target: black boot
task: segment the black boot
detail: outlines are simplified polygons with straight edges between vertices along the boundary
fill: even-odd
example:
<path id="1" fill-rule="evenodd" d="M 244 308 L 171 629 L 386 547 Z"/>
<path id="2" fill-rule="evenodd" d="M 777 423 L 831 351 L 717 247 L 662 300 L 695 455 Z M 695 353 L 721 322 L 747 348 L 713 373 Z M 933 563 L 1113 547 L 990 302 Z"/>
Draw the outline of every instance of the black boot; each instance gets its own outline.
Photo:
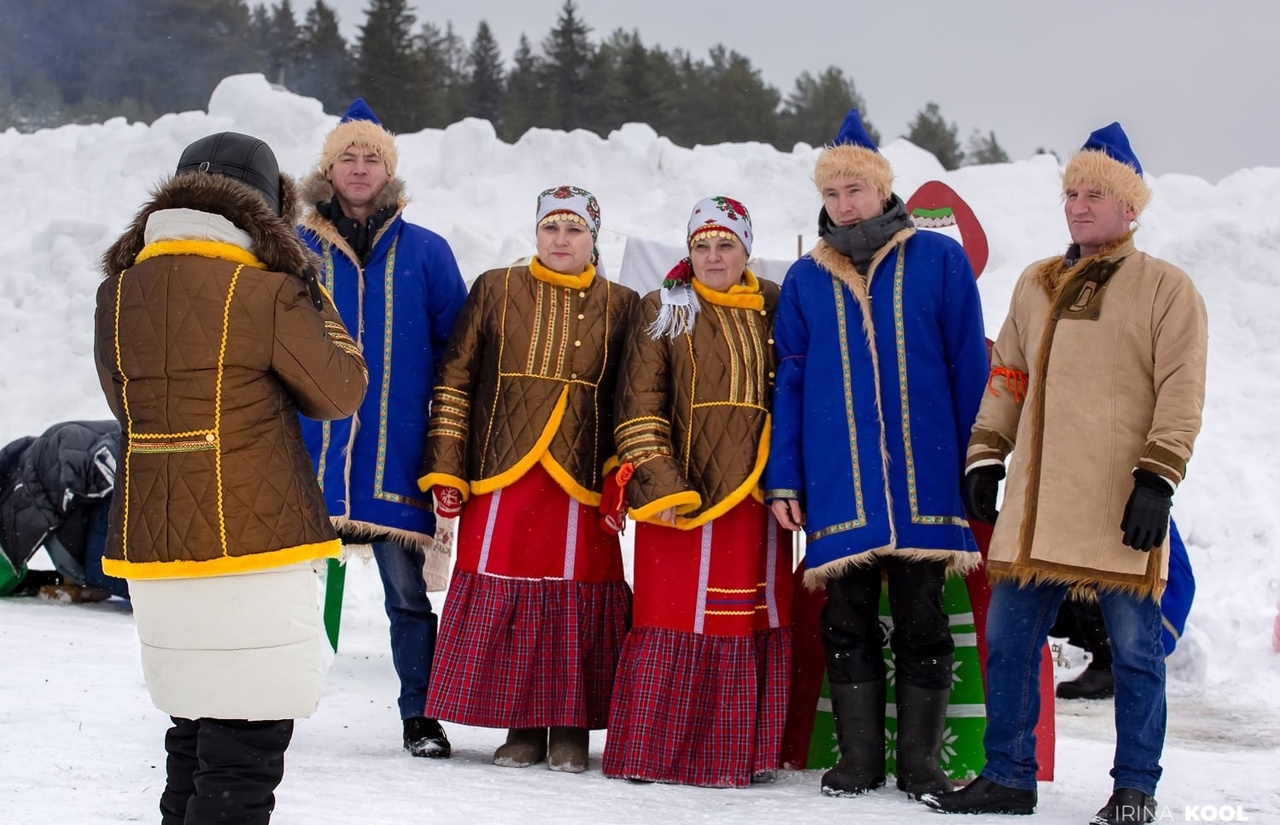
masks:
<path id="1" fill-rule="evenodd" d="M 1095 816 L 1090 822 L 1090 825 L 1145 825 L 1156 821 L 1157 813 L 1157 803 L 1154 798 L 1139 790 L 1126 788 L 1115 790 L 1108 802 Z"/>
<path id="2" fill-rule="evenodd" d="M 413 717 L 403 720 L 403 746 L 413 757 L 440 758 L 449 758 L 451 754 L 451 745 L 443 728 L 437 720 L 420 717 Z"/>
<path id="3" fill-rule="evenodd" d="M 851 684 L 831 684 L 830 688 L 837 738 L 841 755 L 837 765 L 824 773 L 821 782 L 821 791 L 824 795 L 842 797 L 860 796 L 885 784 L 885 681 L 874 681 Z"/>
<path id="4" fill-rule="evenodd" d="M 1055 690 L 1057 698 L 1069 700 L 1074 699 L 1104 699 L 1114 696 L 1114 676 L 1110 669 L 1095 669 L 1092 664 L 1074 679 L 1060 683 Z"/>
<path id="5" fill-rule="evenodd" d="M 907 793 L 910 798 L 917 799 L 924 793 L 937 794 L 953 790 L 954 786 L 940 766 L 941 752 L 950 692 L 950 688 L 930 689 L 899 682 L 896 687 L 897 721 L 897 788 Z"/>
<path id="6" fill-rule="evenodd" d="M 1034 813 L 1037 801 L 1037 790 L 1020 790 L 997 784 L 981 776 L 960 790 L 938 794 L 923 794 L 920 799 L 929 808 L 946 813 L 961 814 L 1004 814 L 1027 815 Z"/>

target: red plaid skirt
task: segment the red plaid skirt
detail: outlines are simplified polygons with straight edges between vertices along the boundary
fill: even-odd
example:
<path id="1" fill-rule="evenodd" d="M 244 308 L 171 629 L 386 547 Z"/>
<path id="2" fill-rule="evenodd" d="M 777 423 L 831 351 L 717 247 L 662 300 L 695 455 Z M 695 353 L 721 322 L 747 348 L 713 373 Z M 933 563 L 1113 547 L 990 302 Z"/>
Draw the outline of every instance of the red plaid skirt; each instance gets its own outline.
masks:
<path id="1" fill-rule="evenodd" d="M 759 631 L 750 636 L 714 636 L 648 627 L 634 629 L 627 638 L 617 677 L 603 763 L 605 776 L 712 787 L 746 787 L 754 773 L 778 769 L 786 713 L 791 650 L 791 629 L 787 627 Z"/>
<path id="2" fill-rule="evenodd" d="M 625 581 L 596 584 L 555 579 L 514 579 L 455 570 L 444 607 L 424 716 L 479 727 L 512 728 L 566 726 L 599 729 L 606 727 L 616 667 L 630 623 L 631 593 Z"/>

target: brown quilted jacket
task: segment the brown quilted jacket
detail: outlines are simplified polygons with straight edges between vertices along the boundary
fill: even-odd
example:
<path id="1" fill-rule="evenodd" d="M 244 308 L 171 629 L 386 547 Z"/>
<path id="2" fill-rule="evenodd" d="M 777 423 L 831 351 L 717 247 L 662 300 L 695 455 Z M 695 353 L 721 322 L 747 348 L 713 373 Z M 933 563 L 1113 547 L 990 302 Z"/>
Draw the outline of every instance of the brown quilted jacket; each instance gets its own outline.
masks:
<path id="1" fill-rule="evenodd" d="M 420 486 L 425 491 L 436 485 L 456 487 L 465 497 L 491 492 L 511 484 L 540 462 L 570 496 L 587 505 L 598 505 L 606 462 L 616 459 L 613 438 L 614 387 L 627 325 L 637 298 L 635 291 L 597 276 L 593 267 L 581 276 L 564 276 L 546 269 L 535 258 L 530 265 L 487 271 L 475 281 L 455 325 L 431 404 L 428 440 Z"/>
<path id="2" fill-rule="evenodd" d="M 166 181 L 104 258 L 105 278 L 97 293 L 95 355 L 102 389 L 123 430 L 118 477 L 103 568 L 110 574 L 134 579 L 212 576 L 271 568 L 339 554 L 340 549 L 300 433 L 298 414 L 325 419 L 350 415 L 357 409 L 366 389 L 365 364 L 328 298 L 318 311 L 298 273 L 313 263 L 293 230 L 294 215 L 278 218 L 248 186 L 219 175 L 185 174 Z M 251 250 L 221 240 L 161 239 L 145 245 L 143 232 L 152 213 L 179 208 L 223 216 L 251 236 Z M 291 185 L 283 201 L 293 204 Z"/>
<path id="3" fill-rule="evenodd" d="M 660 309 L 660 290 L 648 294 L 637 307 L 620 371 L 615 434 L 621 461 L 634 467 L 625 492 L 632 517 L 638 521 L 654 521 L 664 509 L 675 507 L 678 529 L 692 529 L 726 512 L 751 494 L 761 499 L 758 482 L 768 454 L 769 414 L 776 360 L 771 332 L 780 290 L 776 283 L 757 279 L 748 270 L 747 285 L 719 294 L 693 281 L 701 305 L 692 332 L 672 338 L 663 335 L 655 341 L 647 330 Z"/>

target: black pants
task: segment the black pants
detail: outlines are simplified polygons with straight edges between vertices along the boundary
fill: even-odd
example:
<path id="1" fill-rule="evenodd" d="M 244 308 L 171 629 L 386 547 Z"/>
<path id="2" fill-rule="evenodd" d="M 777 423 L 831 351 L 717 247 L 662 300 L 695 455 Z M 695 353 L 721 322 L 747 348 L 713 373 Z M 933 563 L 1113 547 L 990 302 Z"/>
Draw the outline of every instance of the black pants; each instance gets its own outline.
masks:
<path id="1" fill-rule="evenodd" d="M 883 650 L 887 635 L 879 619 L 882 578 L 887 578 L 890 611 L 894 628 L 887 638 L 894 657 L 897 682 L 930 689 L 946 688 L 951 686 L 954 644 L 941 598 L 947 567 L 943 561 L 912 561 L 888 557 L 872 565 L 856 567 L 826 584 L 827 600 L 821 615 L 821 636 L 827 660 L 828 677 L 831 683 L 846 684 L 885 680 L 886 671 Z"/>
<path id="2" fill-rule="evenodd" d="M 174 724 L 166 734 L 167 784 L 159 802 L 163 825 L 267 825 L 274 806 L 274 791 L 283 777 L 285 752 L 293 733 L 294 720 L 252 721 L 203 718 L 194 720 L 171 717 Z"/>

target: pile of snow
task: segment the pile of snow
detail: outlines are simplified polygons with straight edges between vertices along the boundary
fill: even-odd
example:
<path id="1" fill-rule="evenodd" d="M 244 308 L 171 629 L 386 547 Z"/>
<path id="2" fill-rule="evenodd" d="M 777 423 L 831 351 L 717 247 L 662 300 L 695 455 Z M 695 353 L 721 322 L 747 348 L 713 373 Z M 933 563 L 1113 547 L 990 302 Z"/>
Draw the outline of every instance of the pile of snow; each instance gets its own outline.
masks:
<path id="1" fill-rule="evenodd" d="M 1204 293 L 1210 316 L 1209 379 L 1204 428 L 1174 511 L 1190 551 L 1199 586 L 1184 644 L 1171 662 L 1171 739 L 1162 802 L 1174 795 L 1184 804 L 1242 804 L 1256 822 L 1280 815 L 1280 800 L 1252 792 L 1273 787 L 1280 726 L 1280 658 L 1269 650 L 1275 604 L 1267 583 L 1280 578 L 1280 459 L 1280 212 L 1280 168 L 1237 171 L 1216 185 L 1181 174 L 1150 179 L 1155 195 L 1137 238 L 1141 248 L 1187 269 Z M 189 142 L 213 131 L 236 130 L 262 137 L 273 147 L 284 170 L 299 177 L 312 169 L 324 136 L 337 122 L 317 102 L 273 89 L 259 75 L 229 77 L 214 91 L 208 111 L 166 115 L 150 125 L 111 122 L 0 137 L 10 230 L 0 237 L 0 352 L 0 444 L 68 418 L 109 418 L 92 363 L 92 320 L 99 259 Z M 788 154 L 761 144 L 679 148 L 644 125 L 630 124 L 607 137 L 533 129 L 514 145 L 502 143 L 485 121 L 467 120 L 447 128 L 399 136 L 400 171 L 414 199 L 407 216 L 448 238 L 467 278 L 532 252 L 534 200 L 542 189 L 562 183 L 582 185 L 597 194 L 604 212 L 601 245 L 606 272 L 616 273 L 628 236 L 679 245 L 691 205 L 700 197 L 720 193 L 741 199 L 753 213 L 758 257 L 783 260 L 812 245 L 819 200 L 810 180 L 817 150 L 801 144 Z M 279 822 L 405 821 L 412 815 L 486 821 L 527 819 L 529 798 L 547 819 L 582 821 L 712 821 L 726 814 L 770 821 L 814 820 L 840 810 L 914 821 L 934 821 L 888 792 L 860 804 L 817 799 L 813 775 L 787 775 L 780 786 L 738 794 L 662 788 L 494 769 L 481 764 L 499 735 L 461 728 L 454 738 L 466 759 L 443 766 L 399 759 L 385 638 L 375 580 L 357 577 L 348 609 L 361 662 L 341 655 L 319 716 L 302 726 L 290 765 L 317 771 L 312 780 L 292 769 L 284 785 Z M 7 649 L 22 667 L 7 665 L 0 693 L 0 768 L 24 789 L 57 784 L 47 799 L 0 790 L 0 807 L 24 822 L 149 820 L 162 781 L 161 718 L 145 701 L 127 616 L 112 608 L 64 608 L 11 601 L 0 604 Z M 987 230 L 992 255 L 980 283 L 989 335 L 996 335 L 1014 282 L 1024 266 L 1066 246 L 1056 162 L 1051 156 L 946 173 L 932 156 L 900 139 L 883 147 L 904 198 L 926 180 L 942 179 L 967 200 Z M 1081 822 L 1106 799 L 1110 704 L 1064 719 L 1058 782 L 1044 797 L 1045 822 Z M 306 799 L 337 788 L 350 790 L 339 815 Z M 494 796 L 510 786 L 526 800 Z"/>

